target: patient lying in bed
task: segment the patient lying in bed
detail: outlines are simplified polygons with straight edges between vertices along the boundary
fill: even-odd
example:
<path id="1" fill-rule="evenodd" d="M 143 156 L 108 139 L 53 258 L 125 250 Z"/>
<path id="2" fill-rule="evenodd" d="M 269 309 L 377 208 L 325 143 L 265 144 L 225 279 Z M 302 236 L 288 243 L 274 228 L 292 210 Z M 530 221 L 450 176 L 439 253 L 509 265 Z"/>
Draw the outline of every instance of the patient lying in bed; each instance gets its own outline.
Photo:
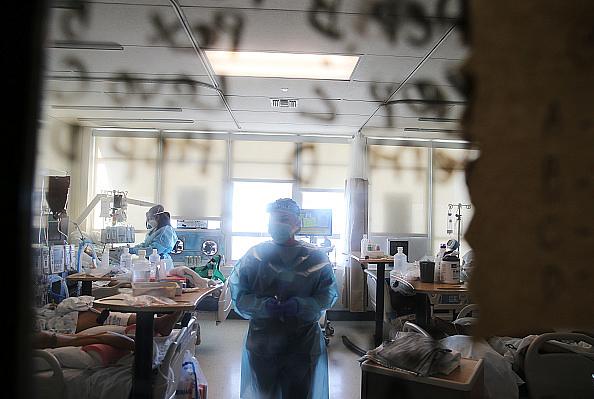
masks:
<path id="1" fill-rule="evenodd" d="M 523 337 L 503 337 L 495 336 L 484 339 L 471 336 L 472 325 L 454 324 L 446 322 L 438 318 L 434 318 L 435 325 L 448 336 L 439 340 L 442 346 L 460 353 L 462 357 L 478 360 L 483 358 L 484 364 L 484 385 L 486 398 L 520 398 L 520 387 L 525 387 L 525 374 L 524 361 L 527 350 L 530 345 L 539 335 L 534 334 Z M 546 348 L 551 351 L 558 350 L 571 350 L 565 345 L 571 345 L 573 351 L 581 348 L 578 343 L 566 344 L 559 342 L 555 344 L 556 348 Z"/>
<path id="2" fill-rule="evenodd" d="M 86 397 L 127 398 L 130 392 L 132 376 L 131 369 L 134 359 L 134 337 L 136 314 L 113 312 L 102 312 L 92 307 L 93 296 L 70 297 L 56 305 L 47 305 L 37 310 L 36 331 L 33 336 L 33 348 L 43 349 L 59 363 L 66 388 L 64 397 Z M 171 332 L 181 313 L 176 312 L 155 317 L 154 324 L 153 368 L 160 364 L 172 339 Z M 52 367 L 46 360 L 36 357 L 34 361 L 34 369 L 39 379 L 51 379 Z"/>

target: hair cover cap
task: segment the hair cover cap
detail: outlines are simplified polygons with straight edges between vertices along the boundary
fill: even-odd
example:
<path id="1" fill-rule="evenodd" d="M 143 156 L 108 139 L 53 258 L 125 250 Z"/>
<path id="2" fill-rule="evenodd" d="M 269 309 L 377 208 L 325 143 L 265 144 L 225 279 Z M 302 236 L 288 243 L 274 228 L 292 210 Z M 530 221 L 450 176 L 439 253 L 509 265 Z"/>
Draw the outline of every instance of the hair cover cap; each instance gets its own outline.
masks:
<path id="1" fill-rule="evenodd" d="M 298 204 L 293 200 L 289 198 L 282 198 L 275 201 L 276 202 L 270 203 L 267 207 L 268 212 L 278 211 L 282 211 L 291 213 L 297 216 L 301 215 L 300 214 L 300 208 Z"/>
<path id="2" fill-rule="evenodd" d="M 156 205 L 152 207 L 151 207 L 146 214 L 146 216 L 147 218 L 154 217 L 160 214 L 167 213 L 164 211 L 164 207 L 161 205 Z"/>

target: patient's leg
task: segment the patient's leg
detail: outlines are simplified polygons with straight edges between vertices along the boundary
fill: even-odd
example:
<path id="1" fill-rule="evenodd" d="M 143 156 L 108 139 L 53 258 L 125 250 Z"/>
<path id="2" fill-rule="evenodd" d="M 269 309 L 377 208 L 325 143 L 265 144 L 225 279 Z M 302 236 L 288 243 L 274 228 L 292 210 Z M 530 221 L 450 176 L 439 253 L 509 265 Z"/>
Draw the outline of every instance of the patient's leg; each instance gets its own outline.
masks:
<path id="1" fill-rule="evenodd" d="M 175 324 L 181 315 L 181 311 L 175 312 L 156 317 L 154 320 L 154 332 L 159 334 L 162 336 L 168 336 L 171 332 Z M 136 324 L 136 314 L 131 314 L 128 324 Z"/>
<path id="2" fill-rule="evenodd" d="M 154 318 L 154 332 L 164 336 L 169 335 L 175 324 L 181 315 L 180 311 L 164 315 Z M 77 323 L 76 332 L 80 332 L 89 328 L 101 325 L 97 320 L 100 312 L 92 308 L 89 311 L 79 312 Z M 110 312 L 110 315 L 103 324 L 108 324 L 124 326 L 136 324 L 136 314 L 130 313 L 114 312 Z"/>

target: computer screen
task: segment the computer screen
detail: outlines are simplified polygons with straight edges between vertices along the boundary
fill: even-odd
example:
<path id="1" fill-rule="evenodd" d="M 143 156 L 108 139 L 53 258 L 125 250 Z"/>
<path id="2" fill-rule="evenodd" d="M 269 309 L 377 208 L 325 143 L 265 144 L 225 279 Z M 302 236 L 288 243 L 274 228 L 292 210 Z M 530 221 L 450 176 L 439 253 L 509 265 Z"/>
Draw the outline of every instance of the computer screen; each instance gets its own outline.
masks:
<path id="1" fill-rule="evenodd" d="M 387 239 L 388 249 L 389 255 L 394 255 L 397 251 L 397 247 L 403 247 L 403 252 L 407 257 L 407 262 L 411 262 L 411 263 L 420 259 L 427 254 L 428 241 L 428 237 L 417 237 L 403 236 L 401 237 L 391 237 Z"/>
<path id="2" fill-rule="evenodd" d="M 300 214 L 301 224 L 301 229 L 298 235 L 305 236 L 332 236 L 332 209 L 302 209 Z"/>

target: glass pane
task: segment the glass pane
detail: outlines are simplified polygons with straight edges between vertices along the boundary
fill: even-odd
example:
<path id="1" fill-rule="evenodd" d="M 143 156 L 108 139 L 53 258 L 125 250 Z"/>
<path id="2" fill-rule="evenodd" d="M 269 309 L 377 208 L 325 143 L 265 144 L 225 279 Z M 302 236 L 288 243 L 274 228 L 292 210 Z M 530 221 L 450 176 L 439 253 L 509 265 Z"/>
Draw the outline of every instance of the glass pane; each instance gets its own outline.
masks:
<path id="1" fill-rule="evenodd" d="M 265 209 L 267 205 L 279 198 L 291 198 L 292 192 L 292 183 L 256 182 L 233 182 L 232 223 L 232 232 L 253 232 L 266 233 L 268 229 L 268 214 Z"/>
<path id="2" fill-rule="evenodd" d="M 243 256 L 251 247 L 260 243 L 270 240 L 270 237 L 256 237 L 236 236 L 232 236 L 232 260 L 237 260 Z"/>
<path id="3" fill-rule="evenodd" d="M 122 137 L 95 137 L 95 144 L 98 151 L 97 158 L 102 159 L 122 159 L 126 160 L 130 159 L 139 160 L 156 160 L 158 156 L 158 138 Z"/>
<path id="4" fill-rule="evenodd" d="M 333 235 L 338 235 L 339 238 L 330 238 L 334 250 L 328 254 L 331 261 L 336 262 L 338 257 L 344 252 L 344 240 L 340 238 L 344 231 L 345 225 L 345 204 L 343 192 L 322 192 L 302 191 L 302 208 L 307 209 L 332 209 L 332 225 Z M 316 244 L 320 246 L 323 241 L 323 237 L 316 237 Z"/>
<path id="5" fill-rule="evenodd" d="M 428 149 L 405 147 L 371 145 L 369 149 L 369 199 L 370 231 L 374 233 L 403 234 L 425 234 L 427 230 L 427 215 L 428 211 L 427 196 L 428 162 L 427 164 Z"/>
<path id="6" fill-rule="evenodd" d="M 221 140 L 177 139 L 165 139 L 164 144 L 164 157 L 162 175 L 162 191 L 163 205 L 169 210 L 172 215 L 194 218 L 205 217 L 220 217 L 222 212 L 225 172 L 226 142 Z"/>
<path id="7" fill-rule="evenodd" d="M 92 193 L 92 197 L 105 191 L 115 190 L 126 191 L 129 198 L 151 202 L 155 202 L 156 160 L 153 156 L 153 152 L 156 153 L 157 140 L 153 138 L 108 138 L 96 137 L 96 157 L 94 169 L 94 189 Z M 145 214 L 148 208 L 129 204 L 127 211 L 127 224 L 133 225 L 138 230 L 145 230 Z M 122 156 L 120 150 L 113 150 L 119 145 L 117 140 L 123 140 L 127 143 L 138 143 L 138 147 L 130 146 L 137 149 L 128 152 L 129 158 Z M 101 229 L 104 225 L 104 221 L 100 216 L 100 209 L 98 204 L 93 212 L 91 229 Z"/>
<path id="8" fill-rule="evenodd" d="M 234 141 L 232 144 L 232 176 L 235 178 L 258 179 L 271 179 L 288 180 L 293 179 L 293 164 L 295 148 L 295 144 L 288 142 L 246 141 Z"/>
<path id="9" fill-rule="evenodd" d="M 434 164 L 433 223 L 433 234 L 432 247 L 433 253 L 437 253 L 441 244 L 452 238 L 457 239 L 458 231 L 458 225 L 456 216 L 457 206 L 451 210 L 451 226 L 448 226 L 448 204 L 471 204 L 465 179 L 464 163 L 477 157 L 479 152 L 475 150 L 453 149 L 434 149 Z M 475 210 L 463 208 L 461 212 L 461 256 L 471 249 L 467 242 L 462 238 Z M 448 235 L 448 228 L 452 228 L 452 233 Z"/>
<path id="10" fill-rule="evenodd" d="M 350 152 L 350 144 L 324 143 L 311 143 L 302 145 L 301 158 L 301 186 L 305 188 L 336 189 L 343 189 L 347 178 Z"/>
<path id="11" fill-rule="evenodd" d="M 344 194 L 343 192 L 320 192 L 302 191 L 302 208 L 307 209 L 332 209 L 332 231 L 333 235 L 340 235 L 343 233 L 345 224 L 345 217 Z"/>

